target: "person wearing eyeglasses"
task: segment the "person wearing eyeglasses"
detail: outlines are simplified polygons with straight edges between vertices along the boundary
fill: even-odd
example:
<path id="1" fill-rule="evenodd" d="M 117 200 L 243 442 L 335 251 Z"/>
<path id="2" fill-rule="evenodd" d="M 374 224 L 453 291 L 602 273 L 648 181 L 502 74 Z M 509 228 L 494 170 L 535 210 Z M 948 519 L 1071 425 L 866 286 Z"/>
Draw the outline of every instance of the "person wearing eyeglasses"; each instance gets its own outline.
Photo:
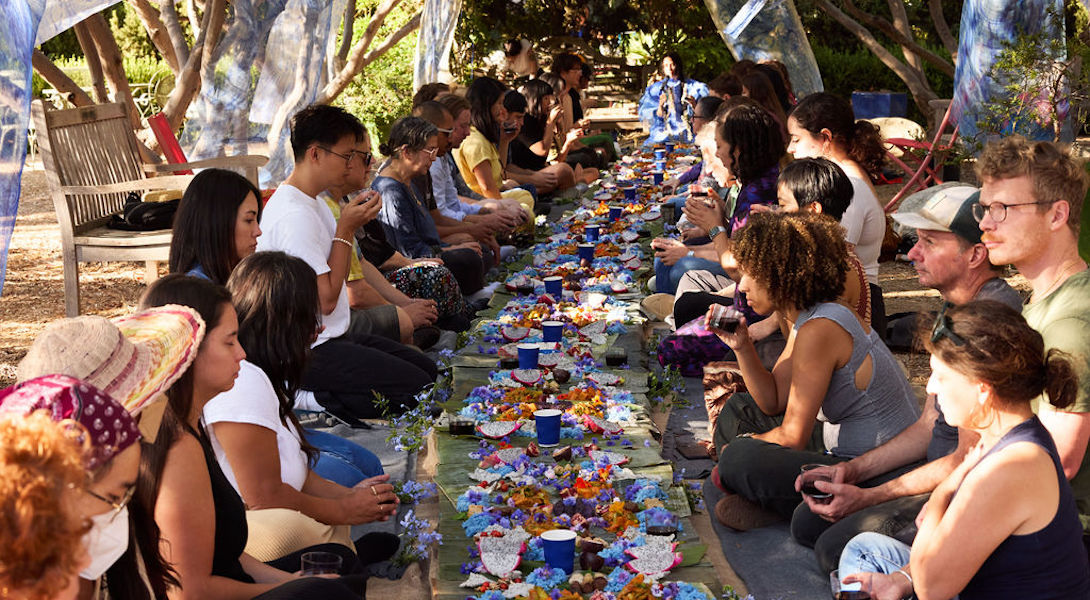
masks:
<path id="1" fill-rule="evenodd" d="M 413 258 L 441 258 L 457 279 L 463 294 L 470 295 L 484 288 L 484 264 L 482 247 L 476 240 L 450 245 L 442 241 L 432 215 L 429 190 L 420 188 L 414 180 L 428 173 L 431 165 L 440 150 L 436 126 L 424 119 L 410 116 L 397 120 L 391 128 L 388 140 L 380 146 L 380 152 L 389 158 L 372 183 L 372 189 L 381 195 L 383 203 L 379 216 L 389 243 L 405 256 Z"/>
<path id="2" fill-rule="evenodd" d="M 1000 276 L 1006 266 L 992 264 L 988 259 L 988 250 L 981 240 L 981 232 L 973 213 L 973 207 L 979 199 L 979 190 L 973 186 L 957 185 L 936 192 L 926 203 L 909 211 L 900 210 L 891 217 L 902 226 L 915 229 L 918 239 L 907 255 L 912 262 L 921 285 L 938 290 L 944 301 L 954 304 L 963 304 L 974 299 L 994 299 L 1021 310 L 1023 297 Z M 886 342 L 891 348 L 910 349 L 913 345 L 918 316 L 930 322 L 935 313 L 923 314 L 913 312 L 890 316 L 888 320 Z"/>
<path id="3" fill-rule="evenodd" d="M 828 572 L 836 568 L 845 544 L 861 531 L 883 532 L 909 545 L 916 533 L 914 519 L 934 488 L 955 469 L 978 436 L 972 431 L 960 430 L 947 422 L 933 395 L 928 397 L 921 417 L 898 436 L 858 458 L 808 472 L 808 477 L 826 477 L 815 484 L 820 491 L 833 494 L 829 499 L 815 499 L 807 495 L 792 516 L 791 533 L 800 544 L 814 548 L 820 567 Z M 912 210 L 892 215 L 902 225 L 917 228 L 919 240 L 910 252 L 922 285 L 939 290 L 945 307 L 986 299 L 998 301 L 1020 311 L 1023 298 L 994 272 L 970 209 L 980 192 L 971 186 L 957 186 L 938 191 L 927 203 Z M 937 313 L 911 313 L 891 323 L 892 337 L 907 347 L 914 346 L 919 327 L 933 323 Z M 801 475 L 795 484 L 800 490 L 803 483 Z"/>
<path id="4" fill-rule="evenodd" d="M 91 521 L 91 530 L 82 538 L 90 561 L 80 568 L 81 598 L 97 597 L 95 589 L 103 584 L 118 598 L 165 597 L 165 590 L 172 581 L 168 563 L 160 553 L 160 541 L 151 514 L 135 504 L 142 497 L 138 470 L 157 434 L 166 404 L 164 394 L 190 366 L 204 333 L 204 324 L 192 310 L 175 306 L 143 311 L 114 320 L 89 315 L 52 322 L 35 340 L 17 367 L 17 385 L 0 392 L 0 413 L 21 414 L 45 409 L 55 421 L 74 420 L 87 430 L 90 444 L 83 455 L 88 477 L 79 500 L 79 508 Z"/>
<path id="5" fill-rule="evenodd" d="M 986 299 L 949 309 L 938 316 L 926 341 L 932 371 L 927 386 L 951 424 L 976 433 L 978 438 L 960 465 L 939 483 L 916 519 L 919 529 L 911 546 L 877 533 L 866 533 L 851 539 L 839 562 L 839 574 L 845 590 L 862 589 L 878 600 L 907 598 L 979 600 L 1001 598 L 1028 598 L 1054 600 L 1090 597 L 1090 568 L 1082 541 L 1082 529 L 1075 497 L 1064 471 L 1057 445 L 1032 406 L 1044 394 L 1059 409 L 1075 401 L 1080 385 L 1073 361 L 1080 360 L 1048 345 L 1014 308 Z"/>
<path id="6" fill-rule="evenodd" d="M 429 213 L 435 224 L 441 240 L 449 244 L 477 241 L 484 251 L 484 258 L 491 258 L 484 266 L 486 270 L 499 263 L 501 251 L 495 235 L 510 232 L 498 214 L 448 215 L 439 207 L 439 194 L 458 197 L 452 180 L 448 178 L 440 182 L 436 181 L 432 173 L 436 166 L 445 164 L 442 158 L 451 151 L 455 123 L 452 115 L 445 105 L 436 101 L 428 101 L 414 107 L 412 115 L 423 119 L 435 125 L 437 132 L 438 152 L 427 172 L 415 178 L 413 184 L 429 193 Z"/>
<path id="7" fill-rule="evenodd" d="M 70 600 L 77 597 L 79 590 L 78 572 L 90 560 L 81 540 L 88 529 L 86 515 L 77 506 L 79 495 L 86 485 L 87 473 L 83 466 L 76 428 L 57 423 L 44 411 L 28 415 L 0 415 L 0 513 L 5 515 L 6 526 L 0 530 L 0 585 L 5 597 L 23 600 Z"/>
<path id="8" fill-rule="evenodd" d="M 1046 348 L 1065 351 L 1072 356 L 1074 369 L 1079 377 L 1079 390 L 1073 405 L 1061 409 L 1044 397 L 1037 404 L 1037 414 L 1054 439 L 1067 477 L 1071 480 L 1085 531 L 1090 532 L 1090 456 L 1086 449 L 1090 436 L 1090 272 L 1078 252 L 1078 234 L 1089 177 L 1069 149 L 1047 142 L 1031 142 L 1019 136 L 1013 136 L 987 145 L 976 164 L 982 182 L 981 197 L 974 209 L 991 262 L 1000 265 L 1011 264 L 1028 280 L 1032 293 L 1022 312 L 1028 323 L 1044 337 Z M 1089 533 L 1084 539 L 1090 549 Z"/>
<path id="9" fill-rule="evenodd" d="M 395 341 L 400 334 L 395 324 L 392 338 L 375 334 L 376 324 L 366 312 L 351 310 L 346 282 L 355 248 L 353 241 L 356 230 L 376 217 L 383 202 L 379 194 L 369 190 L 357 194 L 341 208 L 340 216 L 335 218 L 326 202 L 317 197 L 324 191 L 344 185 L 356 161 L 363 161 L 365 154 L 354 151 L 365 135 L 361 121 L 340 107 L 313 104 L 296 114 L 291 120 L 291 144 L 295 160 L 293 171 L 267 202 L 262 213 L 257 251 L 281 251 L 305 260 L 316 273 L 321 307 L 321 326 L 300 388 L 312 394 L 317 405 L 349 424 L 357 424 L 358 419 L 383 418 L 383 412 L 376 403 L 377 393 L 389 401 L 389 406 L 400 412 L 416 406 L 415 396 L 438 376 L 434 361 L 415 349 Z"/>

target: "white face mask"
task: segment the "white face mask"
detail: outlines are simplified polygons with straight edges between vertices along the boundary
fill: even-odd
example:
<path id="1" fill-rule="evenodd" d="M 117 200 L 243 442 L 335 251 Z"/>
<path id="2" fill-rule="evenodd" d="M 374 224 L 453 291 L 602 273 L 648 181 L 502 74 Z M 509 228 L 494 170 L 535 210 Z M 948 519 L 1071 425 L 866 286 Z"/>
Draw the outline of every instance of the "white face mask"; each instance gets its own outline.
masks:
<path id="1" fill-rule="evenodd" d="M 84 546 L 88 553 L 91 562 L 85 569 L 80 572 L 80 578 L 88 580 L 97 580 L 122 556 L 128 547 L 129 537 L 129 520 L 127 506 L 116 514 L 112 511 L 91 517 L 92 528 L 83 538 Z"/>

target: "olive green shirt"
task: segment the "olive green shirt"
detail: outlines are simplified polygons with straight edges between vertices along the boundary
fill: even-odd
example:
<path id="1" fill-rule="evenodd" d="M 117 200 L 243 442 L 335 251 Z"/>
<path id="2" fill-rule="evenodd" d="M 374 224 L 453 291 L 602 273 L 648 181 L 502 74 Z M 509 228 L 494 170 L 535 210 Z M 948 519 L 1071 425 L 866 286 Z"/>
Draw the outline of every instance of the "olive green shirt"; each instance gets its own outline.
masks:
<path id="1" fill-rule="evenodd" d="M 1030 326 L 1042 334 L 1046 349 L 1056 348 L 1067 353 L 1079 378 L 1077 397 L 1074 404 L 1062 410 L 1078 413 L 1090 413 L 1090 270 L 1085 270 L 1068 278 L 1060 287 L 1043 299 L 1024 306 L 1022 313 Z M 1080 469 L 1071 482 L 1084 530 L 1090 532 L 1090 451 L 1084 455 Z M 1035 412 L 1041 413 L 1060 410 L 1048 403 L 1046 398 L 1042 397 L 1035 401 Z"/>

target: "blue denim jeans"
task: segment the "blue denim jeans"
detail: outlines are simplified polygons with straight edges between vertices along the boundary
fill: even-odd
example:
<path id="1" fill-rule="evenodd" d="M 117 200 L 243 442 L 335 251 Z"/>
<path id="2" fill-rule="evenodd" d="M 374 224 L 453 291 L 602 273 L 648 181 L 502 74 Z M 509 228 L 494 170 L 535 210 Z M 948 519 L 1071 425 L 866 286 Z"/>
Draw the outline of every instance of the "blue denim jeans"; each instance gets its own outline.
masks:
<path id="1" fill-rule="evenodd" d="M 663 293 L 674 294 L 683 275 L 687 272 L 693 270 L 706 270 L 718 275 L 727 276 L 719 262 L 696 257 L 684 256 L 671 266 L 664 263 L 657 257 L 654 262 L 656 281 L 655 280 L 656 293 Z"/>
<path id="2" fill-rule="evenodd" d="M 888 536 L 872 532 L 865 532 L 857 535 L 850 540 L 842 552 L 838 568 L 841 579 L 850 574 L 871 572 L 875 573 L 890 574 L 905 567 L 910 561 L 910 546 Z M 861 588 L 861 583 L 843 584 L 843 590 L 857 590 Z"/>
<path id="3" fill-rule="evenodd" d="M 319 451 L 318 459 L 312 470 L 315 474 L 346 487 L 352 487 L 361 481 L 384 473 L 380 459 L 373 453 L 360 445 L 333 434 L 306 428 L 305 432 L 306 440 Z"/>

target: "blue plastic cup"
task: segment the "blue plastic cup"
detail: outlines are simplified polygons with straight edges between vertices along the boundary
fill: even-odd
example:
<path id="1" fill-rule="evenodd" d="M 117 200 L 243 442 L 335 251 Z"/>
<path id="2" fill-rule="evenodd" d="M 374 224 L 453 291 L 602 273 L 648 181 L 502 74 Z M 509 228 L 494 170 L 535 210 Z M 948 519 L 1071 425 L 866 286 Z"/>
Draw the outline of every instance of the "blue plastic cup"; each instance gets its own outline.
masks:
<path id="1" fill-rule="evenodd" d="M 600 231 L 600 225 L 589 225 L 589 224 L 585 226 L 585 237 L 587 242 L 595 242 L 599 241 Z"/>
<path id="2" fill-rule="evenodd" d="M 624 207 L 620 206 L 610 206 L 608 215 L 610 221 L 616 221 L 620 219 L 624 211 Z"/>
<path id="3" fill-rule="evenodd" d="M 671 153 L 675 150 L 676 146 L 677 145 L 673 142 L 666 142 L 665 144 L 665 148 L 667 153 Z"/>
<path id="4" fill-rule="evenodd" d="M 661 185 L 663 181 L 664 177 L 664 173 L 661 171 L 656 171 L 652 173 L 653 181 L 655 185 Z"/>
<path id="5" fill-rule="evenodd" d="M 564 323 L 556 321 L 544 321 L 542 324 L 544 342 L 551 343 L 560 342 L 562 339 Z"/>
<path id="6" fill-rule="evenodd" d="M 664 160 L 656 160 L 654 164 L 655 166 L 655 170 L 661 171 L 665 171 L 666 169 L 666 161 Z"/>
<path id="7" fill-rule="evenodd" d="M 590 243 L 578 244 L 578 257 L 582 260 L 593 261 L 596 244 Z"/>
<path id="8" fill-rule="evenodd" d="M 665 160 L 667 151 L 665 148 L 654 148 L 654 158 L 657 160 Z"/>
<path id="9" fill-rule="evenodd" d="M 574 566 L 576 533 L 572 530 L 562 529 L 555 529 L 541 533 L 546 564 L 551 568 L 564 570 L 569 576 L 573 571 Z"/>
<path id="10" fill-rule="evenodd" d="M 539 352 L 540 350 L 538 345 L 533 343 L 527 343 L 525 344 L 518 344 L 517 348 L 519 363 L 519 369 L 536 369 L 538 365 Z"/>
<path id="11" fill-rule="evenodd" d="M 544 278 L 545 292 L 558 300 L 561 298 L 563 291 L 563 278 L 559 276 L 552 276 Z"/>
<path id="12" fill-rule="evenodd" d="M 631 185 L 628 185 L 622 188 L 625 201 L 632 202 L 636 200 L 636 194 L 637 190 L 635 186 Z M 664 167 L 658 170 L 664 170 Z"/>
<path id="13" fill-rule="evenodd" d="M 561 411 L 556 409 L 542 409 L 534 412 L 538 446 L 546 447 L 555 446 L 559 445 L 561 420 Z"/>

